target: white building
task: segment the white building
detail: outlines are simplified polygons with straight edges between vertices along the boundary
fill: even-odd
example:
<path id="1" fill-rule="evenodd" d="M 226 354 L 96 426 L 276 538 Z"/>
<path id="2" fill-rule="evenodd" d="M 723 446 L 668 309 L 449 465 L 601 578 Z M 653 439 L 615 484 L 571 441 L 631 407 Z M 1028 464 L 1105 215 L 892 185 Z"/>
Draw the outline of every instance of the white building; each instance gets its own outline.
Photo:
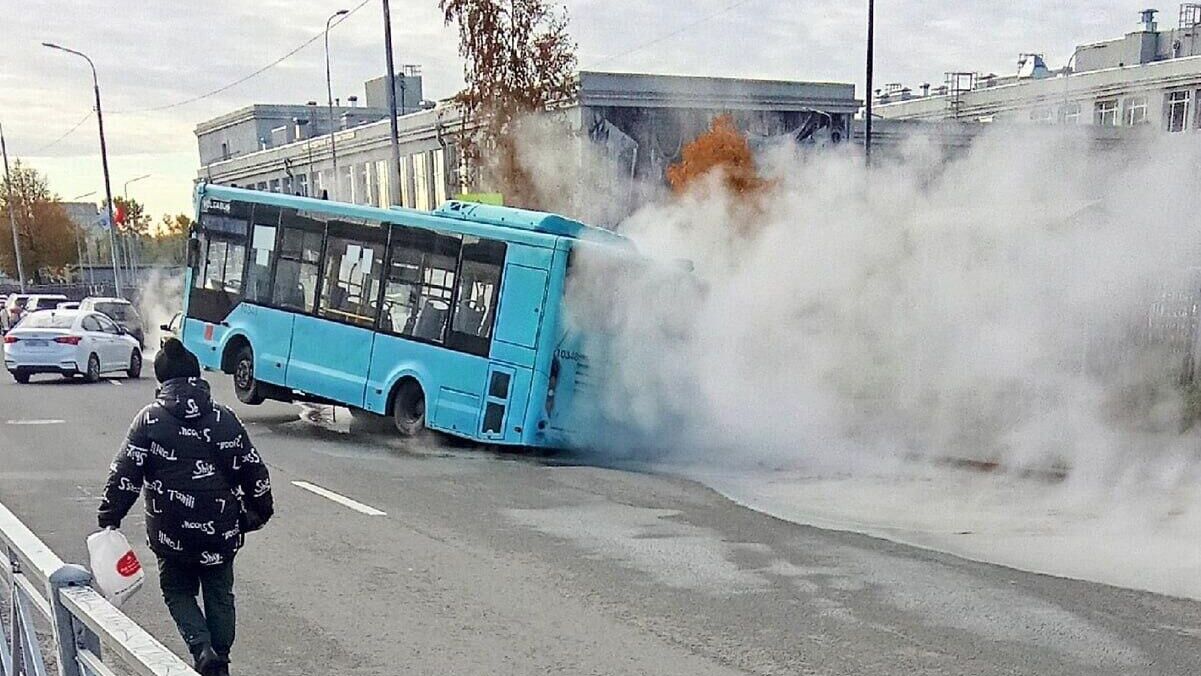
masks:
<path id="1" fill-rule="evenodd" d="M 915 120 L 952 119 L 985 122 L 999 121 L 1158 128 L 1175 134 L 1201 129 L 1201 108 L 1197 106 L 1201 90 L 1201 3 L 1182 3 L 1175 28 L 1160 30 L 1154 9 L 1141 11 L 1138 29 L 1122 37 L 1078 46 L 1066 67 L 1052 72 L 1039 54 L 1020 54 L 1017 74 L 1006 76 L 965 72 L 946 74 L 943 86 L 923 85 L 916 91 L 896 83 L 873 92 L 874 114 L 886 119 Z"/>

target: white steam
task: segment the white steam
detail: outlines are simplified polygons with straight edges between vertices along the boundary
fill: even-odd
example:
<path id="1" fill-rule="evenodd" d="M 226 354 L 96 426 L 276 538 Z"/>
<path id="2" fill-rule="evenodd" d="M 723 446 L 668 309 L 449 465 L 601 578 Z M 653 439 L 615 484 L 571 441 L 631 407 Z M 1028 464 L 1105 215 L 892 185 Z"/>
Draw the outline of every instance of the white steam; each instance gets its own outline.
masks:
<path id="1" fill-rule="evenodd" d="M 605 399 L 609 416 L 627 421 L 679 460 L 727 466 L 874 468 L 916 456 L 991 460 L 1010 468 L 1061 466 L 1078 478 L 1177 484 L 1196 470 L 1196 436 L 1183 431 L 1184 399 L 1176 382 L 1187 350 L 1178 326 L 1172 342 L 1155 335 L 1174 308 L 1152 307 L 1201 260 L 1201 230 L 1197 222 L 1201 150 L 1193 140 L 1141 138 L 1121 148 L 1097 149 L 1083 136 L 1057 130 L 997 129 L 978 139 L 969 151 L 948 160 L 930 141 L 915 140 L 868 172 L 855 152 L 779 153 L 764 159 L 762 170 L 777 185 L 759 212 L 732 204 L 717 180 L 681 199 L 664 200 L 642 209 L 619 226 L 648 255 L 664 259 L 690 258 L 708 292 L 695 302 L 666 303 L 645 277 L 575 281 L 605 285 L 596 292 L 620 308 L 622 328 Z"/>

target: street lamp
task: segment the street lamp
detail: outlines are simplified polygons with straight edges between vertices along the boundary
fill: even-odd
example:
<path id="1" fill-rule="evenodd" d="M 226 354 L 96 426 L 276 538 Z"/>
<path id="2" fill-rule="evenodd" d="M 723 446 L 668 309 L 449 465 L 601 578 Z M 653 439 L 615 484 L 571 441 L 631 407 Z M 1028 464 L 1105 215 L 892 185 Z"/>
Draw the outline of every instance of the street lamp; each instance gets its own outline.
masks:
<path id="1" fill-rule="evenodd" d="M 88 240 L 86 229 L 81 228 L 77 240 L 77 245 L 80 249 L 79 255 L 80 265 L 83 265 L 84 258 L 85 254 L 87 258 L 87 265 L 90 282 L 93 286 L 95 285 L 94 270 L 90 256 L 90 244 Z M 77 202 L 81 199 L 95 195 L 97 191 L 91 191 L 72 198 L 71 202 Z M 82 237 L 83 244 L 80 246 L 80 237 Z"/>
<path id="2" fill-rule="evenodd" d="M 113 209 L 110 178 L 108 165 L 106 144 L 103 123 L 100 93 L 96 71 L 94 64 L 90 58 L 81 52 L 64 47 L 53 43 L 43 42 L 43 46 L 78 56 L 82 58 L 87 62 L 91 69 L 93 77 L 95 98 L 95 109 L 97 114 L 102 164 L 105 188 L 106 206 L 109 229 L 115 292 L 117 296 L 121 296 L 121 288 L 118 270 L 116 240 L 114 231 L 115 227 L 113 216 Z"/>
<path id="3" fill-rule="evenodd" d="M 2 126 L 0 126 L 0 153 L 3 157 L 5 176 L 5 182 L 7 190 L 7 208 L 12 234 L 15 259 L 20 287 L 22 293 L 26 292 L 26 281 L 23 268 L 15 212 L 11 178 L 9 172 L 8 159 Z"/>
<path id="4" fill-rule="evenodd" d="M 131 243 L 129 239 L 125 240 L 125 250 L 126 266 L 133 278 L 138 257 L 135 251 L 131 251 Z M 150 177 L 150 174 L 145 174 L 129 180 L 124 183 L 123 190 L 123 198 L 125 202 L 125 208 L 129 210 L 129 205 L 128 188 L 130 184 Z M 134 244 L 139 244 L 136 231 L 134 234 Z"/>
<path id="5" fill-rule="evenodd" d="M 332 88 L 332 83 L 330 69 L 329 40 L 329 31 L 333 20 L 338 17 L 346 15 L 350 12 L 344 8 L 329 16 L 326 22 L 324 34 L 326 75 L 327 83 L 327 100 L 330 129 L 330 141 L 334 182 L 334 200 L 339 200 L 339 189 L 340 179 L 338 173 L 335 138 L 336 129 L 334 123 Z"/>
<path id="6" fill-rule="evenodd" d="M 400 203 L 400 159 L 398 131 L 396 87 L 392 40 L 389 0 L 382 0 L 385 49 L 385 58 L 387 71 L 386 78 L 388 89 L 388 101 L 390 128 L 391 169 L 389 179 L 389 205 L 395 205 Z"/>

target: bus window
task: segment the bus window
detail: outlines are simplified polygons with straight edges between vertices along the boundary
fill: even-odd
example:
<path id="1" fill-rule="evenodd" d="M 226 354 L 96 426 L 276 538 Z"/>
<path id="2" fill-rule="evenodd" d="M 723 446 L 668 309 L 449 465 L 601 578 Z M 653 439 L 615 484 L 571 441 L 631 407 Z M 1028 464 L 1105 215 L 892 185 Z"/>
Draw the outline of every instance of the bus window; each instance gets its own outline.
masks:
<path id="1" fill-rule="evenodd" d="M 273 302 L 278 307 L 306 312 L 313 312 L 316 296 L 320 257 L 323 237 L 322 233 L 288 228 L 284 228 L 273 290 Z"/>
<path id="2" fill-rule="evenodd" d="M 247 268 L 247 282 L 245 286 L 245 298 L 250 301 L 268 303 L 271 298 L 271 269 L 276 243 L 276 232 L 280 216 L 280 208 L 272 206 L 259 204 L 254 206 L 254 211 L 250 257 Z"/>
<path id="3" fill-rule="evenodd" d="M 462 258 L 449 346 L 483 356 L 487 355 L 493 328 L 501 275 L 505 254 L 505 243 L 471 237 L 465 237 L 462 248 Z"/>
<path id="4" fill-rule="evenodd" d="M 336 237 L 330 237 L 327 245 L 324 281 L 319 314 L 326 318 L 368 327 L 374 326 L 376 314 L 376 303 L 383 266 L 384 246 L 379 244 L 368 243 Z"/>
<path id="5" fill-rule="evenodd" d="M 387 331 L 432 342 L 444 341 L 454 293 L 455 273 L 458 262 L 460 238 L 454 235 L 447 235 L 425 231 L 398 228 L 394 232 L 388 279 L 385 291 L 385 310 L 380 327 Z"/>
<path id="6" fill-rule="evenodd" d="M 228 244 L 222 240 L 211 240 L 209 243 L 204 272 L 202 288 L 214 290 L 224 290 L 224 270 Z"/>

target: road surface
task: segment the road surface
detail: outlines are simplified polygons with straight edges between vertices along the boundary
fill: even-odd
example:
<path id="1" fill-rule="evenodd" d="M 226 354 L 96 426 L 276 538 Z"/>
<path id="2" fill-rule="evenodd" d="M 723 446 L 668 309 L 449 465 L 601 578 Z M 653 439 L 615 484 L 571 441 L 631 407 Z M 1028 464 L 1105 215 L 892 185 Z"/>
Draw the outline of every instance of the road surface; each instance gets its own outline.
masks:
<path id="1" fill-rule="evenodd" d="M 265 531 L 252 535 L 238 560 L 239 638 L 234 653 L 234 674 L 335 674 L 342 676 L 409 674 L 653 674 L 691 676 L 743 674 L 1038 674 L 1197 674 L 1201 660 L 1201 603 L 1014 571 L 860 536 L 799 526 L 740 508 L 700 485 L 678 479 L 463 448 L 355 436 L 301 422 L 294 406 L 270 403 L 259 407 L 234 406 L 272 470 L 278 514 Z M 154 382 L 114 380 L 92 385 L 44 379 L 21 387 L 5 376 L 0 384 L 0 497 L 66 560 L 83 561 L 100 487 L 131 416 L 154 395 Z M 174 650 L 184 651 L 158 596 L 155 563 L 143 545 L 141 502 L 123 527 L 139 545 L 149 575 L 147 587 L 126 606 L 129 613 Z M 227 377 L 210 374 L 218 400 L 236 404 Z"/>

